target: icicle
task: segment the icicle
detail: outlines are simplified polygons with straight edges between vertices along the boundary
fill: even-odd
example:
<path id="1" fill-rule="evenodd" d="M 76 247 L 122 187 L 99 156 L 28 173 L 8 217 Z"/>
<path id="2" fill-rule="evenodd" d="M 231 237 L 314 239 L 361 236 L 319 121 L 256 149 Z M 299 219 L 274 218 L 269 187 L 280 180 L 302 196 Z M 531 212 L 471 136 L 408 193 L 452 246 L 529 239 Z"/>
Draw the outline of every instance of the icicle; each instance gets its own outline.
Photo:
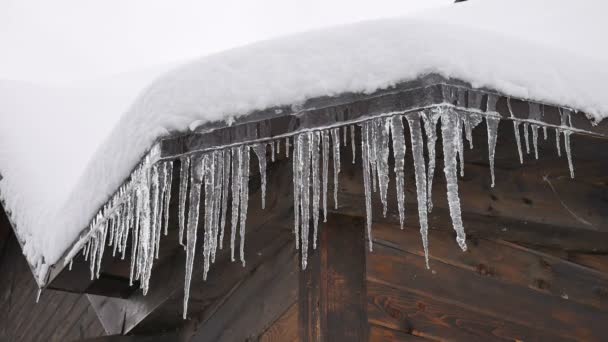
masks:
<path id="1" fill-rule="evenodd" d="M 289 158 L 289 154 L 290 146 L 289 137 L 286 137 L 285 140 L 285 153 L 287 158 Z"/>
<path id="2" fill-rule="evenodd" d="M 281 145 L 279 140 L 276 140 L 276 151 L 277 155 L 279 155 L 281 150 L 280 147 Z"/>
<path id="3" fill-rule="evenodd" d="M 432 193 L 432 188 L 436 162 L 436 152 L 437 130 L 437 123 L 444 108 L 436 108 L 423 112 L 423 116 L 422 116 L 427 139 L 428 160 L 427 177 L 427 203 L 428 211 L 429 213 L 433 210 Z"/>
<path id="4" fill-rule="evenodd" d="M 265 209 L 266 184 L 266 144 L 261 142 L 260 144 L 256 144 L 252 147 L 258 159 L 259 163 L 259 169 L 261 181 L 261 191 L 262 209 Z M 274 157 L 274 152 L 272 154 Z"/>
<path id="5" fill-rule="evenodd" d="M 189 202 L 187 228 L 186 239 L 186 266 L 184 288 L 184 303 L 183 318 L 186 319 L 188 306 L 189 294 L 191 280 L 196 247 L 197 233 L 202 181 L 203 183 L 203 163 L 200 157 L 196 157 L 192 162 L 191 173 L 191 181 L 189 195 Z"/>
<path id="6" fill-rule="evenodd" d="M 548 128 L 547 126 L 543 126 L 543 134 L 544 140 L 547 140 L 548 136 L 548 132 L 547 128 Z"/>
<path id="7" fill-rule="evenodd" d="M 340 171 L 340 151 L 339 132 L 339 128 L 331 128 L 331 134 L 333 146 L 333 166 L 334 166 L 333 170 L 334 192 L 334 208 L 338 210 L 338 182 L 339 184 L 338 178 Z"/>
<path id="8" fill-rule="evenodd" d="M 271 161 L 274 162 L 275 160 L 275 146 L 274 142 L 272 142 L 270 143 L 271 151 Z"/>
<path id="9" fill-rule="evenodd" d="M 215 174 L 214 163 L 215 153 L 210 153 L 203 156 L 203 173 L 204 195 L 204 228 L 203 251 L 203 278 L 205 281 L 210 266 L 210 262 L 212 245 L 214 208 L 214 194 Z"/>
<path id="10" fill-rule="evenodd" d="M 178 210 L 179 220 L 179 235 L 178 240 L 180 244 L 185 246 L 183 242 L 183 237 L 185 225 L 185 213 L 187 193 L 188 187 L 188 183 L 190 171 L 190 157 L 185 157 L 180 159 L 180 178 L 179 201 L 179 206 Z"/>
<path id="11" fill-rule="evenodd" d="M 500 122 L 500 115 L 489 115 L 485 117 L 487 129 L 488 145 L 488 153 L 489 161 L 491 176 L 491 187 L 495 187 L 495 161 L 494 163 L 495 155 L 495 150 L 498 134 L 498 126 Z"/>
<path id="12" fill-rule="evenodd" d="M 426 267 L 429 268 L 428 235 L 427 190 L 427 177 L 425 165 L 423 140 L 420 122 L 421 117 L 421 113 L 417 113 L 406 116 L 410 129 L 412 148 L 414 163 L 416 185 L 418 208 L 420 229 L 425 257 Z"/>
<path id="13" fill-rule="evenodd" d="M 450 215 L 452 219 L 453 227 L 457 234 L 457 241 L 462 250 L 466 250 L 466 236 L 463 225 L 461 216 L 460 201 L 458 195 L 457 168 L 456 163 L 456 158 L 458 147 L 458 140 L 462 139 L 459 137 L 458 118 L 453 111 L 445 111 L 441 117 L 441 128 L 443 141 L 444 167 L 444 172 L 447 184 L 447 193 Z"/>
<path id="14" fill-rule="evenodd" d="M 327 202 L 328 180 L 329 158 L 330 151 L 329 153 L 330 138 L 327 130 L 321 131 L 322 147 L 322 192 L 322 197 L 324 218 L 324 222 L 327 222 Z"/>
<path id="15" fill-rule="evenodd" d="M 526 154 L 530 154 L 530 150 L 529 133 L 529 123 L 525 122 L 523 125 L 524 134 L 524 138 L 526 150 Z"/>
<path id="16" fill-rule="evenodd" d="M 565 132 L 564 130 L 564 141 L 567 158 L 569 167 L 570 175 L 573 180 L 574 177 L 574 170 L 571 151 L 571 147 L 570 136 L 572 132 L 570 130 L 566 130 Z"/>
<path id="17" fill-rule="evenodd" d="M 393 154 L 395 162 L 394 169 L 396 180 L 396 193 L 398 205 L 400 224 L 401 229 L 404 229 L 405 209 L 405 177 L 404 173 L 405 167 L 405 158 L 406 148 L 402 118 L 401 116 L 397 115 L 391 118 L 391 130 L 393 146 Z"/>
<path id="18" fill-rule="evenodd" d="M 352 151 L 352 164 L 355 164 L 356 156 L 356 148 L 355 129 L 355 125 L 351 125 L 350 128 L 350 132 Z"/>
<path id="19" fill-rule="evenodd" d="M 227 215 L 228 199 L 230 192 L 230 184 L 231 158 L 231 154 L 230 150 L 225 150 L 223 163 L 224 163 L 223 169 L 224 175 L 223 174 L 222 195 L 221 213 L 220 226 L 220 235 L 219 246 L 221 250 L 223 247 L 224 231 L 227 220 Z"/>
<path id="20" fill-rule="evenodd" d="M 533 144 L 535 156 L 535 159 L 538 159 L 538 134 L 539 126 L 535 124 L 533 124 L 531 125 L 533 140 Z"/>
<path id="21" fill-rule="evenodd" d="M 73 263 L 73 259 L 70 259 L 69 266 L 68 265 L 68 270 L 71 271 L 72 269 Z"/>
<path id="22" fill-rule="evenodd" d="M 559 128 L 555 128 L 556 144 L 557 153 L 560 158 L 561 156 L 560 137 L 561 133 L 561 129 Z"/>
<path id="23" fill-rule="evenodd" d="M 375 123 L 376 135 L 377 140 L 375 141 L 377 154 L 376 167 L 381 201 L 383 205 L 383 216 L 386 217 L 387 211 L 387 194 L 389 179 L 389 169 L 388 165 L 389 147 L 390 121 L 386 118 L 380 118 L 373 121 Z"/>
<path id="24" fill-rule="evenodd" d="M 297 146 L 301 146 L 302 134 L 298 134 L 294 139 L 294 149 L 292 165 L 293 169 L 293 188 L 294 210 L 294 228 L 295 248 L 299 250 L 300 241 L 299 237 L 300 219 L 300 211 L 301 189 L 301 167 L 302 157 L 300 152 Z M 325 194 L 327 189 L 327 185 L 325 183 Z"/>
<path id="25" fill-rule="evenodd" d="M 366 122 L 362 124 L 361 135 L 361 142 L 362 160 L 363 174 L 365 198 L 366 210 L 366 222 L 369 246 L 371 252 L 373 248 L 372 232 L 371 234 L 372 218 L 371 195 L 372 190 L 371 186 L 370 154 L 370 145 L 369 141 L 370 137 L 370 122 Z"/>
<path id="26" fill-rule="evenodd" d="M 313 242 L 313 249 L 316 249 L 317 245 L 318 228 L 319 220 L 320 189 L 319 168 L 319 162 L 320 154 L 319 147 L 321 140 L 320 133 L 318 131 L 310 133 L 312 140 L 310 145 L 312 161 L 311 162 L 312 171 L 311 172 L 312 176 L 313 194 L 313 225 L 314 229 Z"/>
<path id="27" fill-rule="evenodd" d="M 479 125 L 482 121 L 482 117 L 481 116 L 476 114 L 469 113 L 464 115 L 463 116 L 463 121 L 465 133 L 465 136 L 469 144 L 470 149 L 473 149 L 473 137 L 472 133 L 475 127 Z"/>
<path id="28" fill-rule="evenodd" d="M 520 164 L 523 164 L 523 156 L 521 144 L 521 140 L 519 126 L 519 121 L 515 120 L 513 120 L 514 133 L 518 150 L 520 162 Z M 512 99 L 508 98 L 507 103 L 508 108 L 511 118 L 515 118 L 512 108 L 511 104 L 511 100 Z"/>
<path id="29" fill-rule="evenodd" d="M 39 303 L 39 301 L 41 297 L 42 292 L 42 288 L 40 287 L 39 286 L 37 293 L 35 302 L 38 303 Z"/>
<path id="30" fill-rule="evenodd" d="M 238 226 L 239 211 L 240 203 L 240 196 L 241 192 L 240 188 L 241 184 L 241 152 L 242 152 L 240 147 L 233 147 L 231 150 L 232 168 L 231 172 L 232 178 L 232 187 L 231 230 L 231 240 L 230 244 L 231 252 L 231 260 L 235 262 L 235 248 L 236 230 Z"/>
<path id="31" fill-rule="evenodd" d="M 348 127 L 346 126 L 344 126 L 341 128 L 343 132 L 343 146 L 347 146 Z"/>
<path id="32" fill-rule="evenodd" d="M 456 138 L 457 138 L 455 142 L 457 147 L 457 154 L 459 162 L 460 168 L 460 176 L 464 178 L 464 152 L 463 131 L 463 127 L 462 120 L 458 119 L 457 121 L 456 132 Z M 459 118 L 460 114 L 454 110 L 453 115 Z"/>
<path id="33" fill-rule="evenodd" d="M 240 198 L 241 202 L 240 207 L 240 236 L 240 255 L 243 266 L 245 266 L 245 257 L 244 253 L 245 237 L 245 227 L 248 208 L 249 186 L 248 187 L 249 179 L 249 167 L 250 163 L 249 146 L 241 146 L 242 150 L 241 155 L 242 159 L 240 165 L 242 169 L 241 174 L 241 184 L 240 189 L 241 193 Z"/>
<path id="34" fill-rule="evenodd" d="M 300 188 L 300 213 L 301 217 L 300 224 L 300 235 L 302 259 L 301 264 L 303 269 L 306 269 L 307 263 L 309 233 L 310 215 L 310 167 L 311 155 L 310 140 L 311 138 L 310 133 L 303 133 L 298 136 L 298 140 L 294 147 L 298 154 L 298 172 L 299 178 L 297 182 Z M 336 131 L 332 131 L 332 138 L 339 138 Z M 339 140 L 334 139 L 333 143 L 339 145 Z"/>

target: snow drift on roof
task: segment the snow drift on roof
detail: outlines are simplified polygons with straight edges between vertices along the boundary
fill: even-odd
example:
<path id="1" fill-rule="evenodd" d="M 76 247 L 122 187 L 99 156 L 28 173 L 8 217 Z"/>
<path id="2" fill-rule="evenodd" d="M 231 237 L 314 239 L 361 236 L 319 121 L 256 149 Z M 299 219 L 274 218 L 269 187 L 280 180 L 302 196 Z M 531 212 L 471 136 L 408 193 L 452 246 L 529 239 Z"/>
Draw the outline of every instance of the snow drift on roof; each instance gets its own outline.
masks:
<path id="1" fill-rule="evenodd" d="M 185 64 L 157 79 L 135 97 L 147 80 L 161 74 L 157 69 L 120 90 L 113 86 L 123 84 L 118 79 L 110 86 L 52 90 L 33 88 L 5 82 L 0 85 L 0 171 L 4 177 L 0 182 L 0 190 L 21 238 L 25 243 L 25 252 L 31 264 L 51 264 L 57 261 L 100 207 L 125 179 L 146 151 L 159 137 L 187 129 L 192 122 L 224 120 L 272 106 L 297 103 L 313 97 L 350 92 L 369 92 L 430 73 L 435 73 L 469 82 L 476 87 L 488 87 L 513 96 L 566 106 L 584 111 L 595 121 L 608 116 L 608 100 L 604 86 L 608 81 L 608 48 L 600 35 L 608 29 L 601 15 L 608 10 L 608 4 L 598 0 L 589 0 L 547 5 L 543 0 L 487 1 L 468 2 L 410 17 L 371 21 L 310 32 L 257 43 L 208 56 Z M 69 162 L 77 154 L 89 163 Z M 111 131 L 107 124 L 121 117 Z"/>

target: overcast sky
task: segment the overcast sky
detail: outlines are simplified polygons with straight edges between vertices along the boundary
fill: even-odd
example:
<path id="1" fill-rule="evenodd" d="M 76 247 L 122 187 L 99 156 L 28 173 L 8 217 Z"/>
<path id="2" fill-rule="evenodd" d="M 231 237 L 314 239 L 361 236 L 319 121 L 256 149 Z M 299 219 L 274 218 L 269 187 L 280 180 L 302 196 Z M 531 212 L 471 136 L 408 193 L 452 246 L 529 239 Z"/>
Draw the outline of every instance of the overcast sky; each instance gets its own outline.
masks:
<path id="1" fill-rule="evenodd" d="M 0 78 L 43 83 L 63 83 L 99 77 L 192 58 L 259 40 L 314 28 L 375 18 L 405 15 L 409 13 L 452 3 L 454 0 L 375 0 L 371 1 L 335 0 L 228 0 L 212 1 L 188 0 L 0 0 Z"/>

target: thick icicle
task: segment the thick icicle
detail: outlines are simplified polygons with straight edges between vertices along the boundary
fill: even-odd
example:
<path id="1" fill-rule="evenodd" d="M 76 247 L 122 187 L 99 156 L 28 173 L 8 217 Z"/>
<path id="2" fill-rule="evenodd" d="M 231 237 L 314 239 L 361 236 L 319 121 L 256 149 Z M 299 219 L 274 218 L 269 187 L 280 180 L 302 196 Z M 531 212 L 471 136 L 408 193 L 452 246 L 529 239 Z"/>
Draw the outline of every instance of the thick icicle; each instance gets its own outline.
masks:
<path id="1" fill-rule="evenodd" d="M 339 181 L 338 179 L 340 171 L 340 149 L 339 132 L 339 128 L 331 128 L 331 133 L 333 148 L 333 170 L 334 192 L 334 208 L 338 210 L 338 187 Z"/>
<path id="2" fill-rule="evenodd" d="M 450 109 L 442 114 L 441 121 L 441 127 L 443 143 L 444 165 L 444 172 L 447 184 L 447 193 L 450 215 L 452 219 L 453 227 L 457 234 L 457 241 L 462 250 L 466 250 L 466 234 L 465 234 L 461 216 L 460 201 L 458 195 L 457 171 L 456 160 L 458 148 L 458 140 L 461 140 L 460 133 L 458 126 L 458 117 Z"/>
<path id="3" fill-rule="evenodd" d="M 524 134 L 524 138 L 526 150 L 526 154 L 530 154 L 530 150 L 529 131 L 529 123 L 525 122 L 523 125 Z"/>
<path id="4" fill-rule="evenodd" d="M 478 126 L 482 121 L 482 117 L 479 115 L 471 113 L 470 113 L 462 115 L 465 134 L 465 136 L 469 144 L 470 149 L 473 149 L 473 132 L 474 128 Z"/>
<path id="5" fill-rule="evenodd" d="M 544 140 L 547 140 L 548 136 L 548 128 L 547 126 L 543 126 L 543 136 Z"/>
<path id="6" fill-rule="evenodd" d="M 398 205 L 400 224 L 401 229 L 404 229 L 405 209 L 405 176 L 404 172 L 405 168 L 405 160 L 406 146 L 404 134 L 404 129 L 401 115 L 396 115 L 391 118 L 391 130 L 393 146 L 393 154 L 395 162 L 394 169 L 396 180 L 396 193 Z"/>
<path id="7" fill-rule="evenodd" d="M 204 228 L 203 251 L 203 279 L 206 280 L 206 276 L 210 266 L 210 259 L 212 244 L 214 207 L 213 203 L 214 203 L 215 165 L 214 160 L 215 156 L 215 152 L 207 154 L 203 156 L 203 173 L 204 195 Z"/>
<path id="8" fill-rule="evenodd" d="M 180 159 L 180 178 L 179 201 L 179 206 L 178 210 L 179 220 L 179 235 L 178 239 L 179 243 L 183 245 L 183 236 L 185 225 L 185 214 L 186 200 L 188 185 L 190 170 L 190 157 L 184 157 Z"/>
<path id="9" fill-rule="evenodd" d="M 535 159 L 538 159 L 538 134 L 539 126 L 535 124 L 531 124 L 532 135 L 533 139 L 533 145 L 535 157 Z"/>
<path id="10" fill-rule="evenodd" d="M 518 150 L 520 162 L 520 164 L 523 164 L 523 156 L 521 142 L 520 130 L 519 129 L 520 122 L 514 119 L 513 121 L 514 133 Z M 510 98 L 508 98 L 507 103 L 508 108 L 511 118 L 515 118 L 512 108 Z"/>
<path id="11" fill-rule="evenodd" d="M 498 126 L 500 122 L 500 115 L 489 115 L 485 117 L 487 129 L 488 147 L 488 153 L 489 161 L 491 176 L 491 187 L 495 187 L 495 169 L 494 165 L 495 155 L 495 149 L 497 140 L 498 130 Z"/>
<path id="12" fill-rule="evenodd" d="M 312 169 L 311 173 L 312 177 L 313 195 L 313 225 L 314 229 L 313 234 L 313 249 L 316 249 L 317 245 L 318 228 L 319 220 L 320 189 L 319 168 L 319 164 L 320 154 L 319 147 L 321 139 L 320 134 L 318 131 L 311 133 L 311 142 L 310 146 L 311 154 L 311 165 Z"/>
<path id="13" fill-rule="evenodd" d="M 436 152 L 437 130 L 437 124 L 442 112 L 445 108 L 433 108 L 433 109 L 425 111 L 422 116 L 424 124 L 424 128 L 427 139 L 428 160 L 427 177 L 427 202 L 428 212 L 431 212 L 433 208 L 432 195 L 432 188 L 436 162 Z"/>
<path id="14" fill-rule="evenodd" d="M 327 222 L 327 202 L 328 180 L 329 158 L 330 151 L 329 153 L 330 138 L 328 132 L 325 130 L 321 132 L 322 146 L 322 201 L 324 218 L 324 222 Z"/>
<path id="15" fill-rule="evenodd" d="M 191 180 L 189 196 L 189 200 L 188 217 L 186 239 L 186 267 L 184 287 L 184 303 L 183 318 L 186 319 L 188 305 L 190 285 L 191 281 L 196 247 L 197 233 L 199 212 L 201 192 L 201 188 L 203 180 L 203 164 L 201 159 L 196 156 L 192 162 L 191 173 Z"/>
<path id="16" fill-rule="evenodd" d="M 386 217 L 388 204 L 387 203 L 387 197 L 389 178 L 389 169 L 388 165 L 390 130 L 390 120 L 386 118 L 379 118 L 374 120 L 376 132 L 376 142 L 375 140 L 377 155 L 376 166 L 378 179 L 378 183 L 381 201 L 383 205 L 383 216 Z"/>
<path id="17" fill-rule="evenodd" d="M 363 174 L 365 198 L 366 212 L 366 225 L 370 252 L 373 247 L 372 235 L 371 231 L 372 221 L 371 193 L 372 193 L 370 162 L 370 145 L 369 141 L 370 137 L 370 122 L 363 122 L 361 128 L 361 142 L 362 160 Z"/>
<path id="18" fill-rule="evenodd" d="M 275 160 L 275 146 L 274 142 L 272 142 L 270 143 L 271 151 L 271 161 L 274 162 Z"/>
<path id="19" fill-rule="evenodd" d="M 244 253 L 245 239 L 245 230 L 246 220 L 248 208 L 249 186 L 248 187 L 249 179 L 250 157 L 249 150 L 249 146 L 241 146 L 241 150 L 242 148 L 241 157 L 242 159 L 240 165 L 241 169 L 240 192 L 241 190 L 240 199 L 241 202 L 240 207 L 240 228 L 239 234 L 240 240 L 240 255 L 243 266 L 245 265 L 245 257 Z"/>
<path id="20" fill-rule="evenodd" d="M 297 152 L 298 158 L 298 173 L 299 177 L 296 181 L 300 188 L 300 198 L 299 202 L 300 206 L 300 231 L 301 253 L 302 257 L 301 264 L 302 268 L 306 270 L 307 262 L 309 235 L 310 213 L 310 176 L 311 150 L 310 145 L 311 141 L 311 132 L 300 134 L 294 147 Z M 334 140 L 333 142 L 339 145 L 339 140 Z M 331 138 L 340 137 L 336 135 Z"/>
<path id="21" fill-rule="evenodd" d="M 427 193 L 427 176 L 424 155 L 424 144 L 420 122 L 421 117 L 421 113 L 417 113 L 406 116 L 410 129 L 415 175 L 417 196 L 419 219 L 420 229 L 425 257 L 426 267 L 429 268 L 428 233 Z"/>
<path id="22" fill-rule="evenodd" d="M 224 234 L 225 226 L 227 222 L 227 216 L 228 198 L 230 194 L 230 185 L 231 157 L 231 150 L 225 150 L 223 163 L 224 163 L 223 169 L 224 175 L 223 175 L 221 212 L 220 227 L 219 248 L 222 249 L 223 247 Z"/>
<path id="23" fill-rule="evenodd" d="M 231 260 L 235 262 L 235 249 L 236 231 L 238 226 L 239 220 L 240 197 L 241 192 L 240 188 L 241 184 L 241 165 L 240 167 L 241 159 L 241 147 L 234 147 L 231 149 L 232 169 L 231 167 L 232 189 L 231 214 L 231 238 L 230 242 L 231 254 Z"/>
<path id="24" fill-rule="evenodd" d="M 259 169 L 261 181 L 261 197 L 262 209 L 265 209 L 266 184 L 266 166 L 267 162 L 266 157 L 266 144 L 264 143 L 254 144 L 252 147 L 258 159 L 259 165 Z M 274 157 L 274 150 L 273 152 L 272 152 Z M 273 144 L 270 145 L 274 146 Z"/>

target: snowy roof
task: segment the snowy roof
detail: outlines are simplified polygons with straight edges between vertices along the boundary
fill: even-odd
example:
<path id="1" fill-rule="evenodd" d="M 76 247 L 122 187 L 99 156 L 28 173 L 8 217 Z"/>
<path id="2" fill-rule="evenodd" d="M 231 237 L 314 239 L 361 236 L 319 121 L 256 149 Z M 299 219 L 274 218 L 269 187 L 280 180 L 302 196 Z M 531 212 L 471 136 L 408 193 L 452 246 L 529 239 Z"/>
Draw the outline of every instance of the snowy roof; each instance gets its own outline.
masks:
<path id="1" fill-rule="evenodd" d="M 200 58 L 172 69 L 165 67 L 70 87 L 52 88 L 7 81 L 0 83 L 0 193 L 28 259 L 42 278 L 48 265 L 55 263 L 76 239 L 98 210 L 125 180 L 142 157 L 160 137 L 189 130 L 205 122 L 233 119 L 259 109 L 300 103 L 310 98 L 347 92 L 370 92 L 431 73 L 468 82 L 474 87 L 487 87 L 511 96 L 566 106 L 583 111 L 596 122 L 608 115 L 608 99 L 603 86 L 608 83 L 608 48 L 601 37 L 607 28 L 602 16 L 608 5 L 600 0 L 589 0 L 548 5 L 543 1 L 486 1 L 468 2 L 407 17 L 369 21 L 309 32 L 261 42 Z"/>

